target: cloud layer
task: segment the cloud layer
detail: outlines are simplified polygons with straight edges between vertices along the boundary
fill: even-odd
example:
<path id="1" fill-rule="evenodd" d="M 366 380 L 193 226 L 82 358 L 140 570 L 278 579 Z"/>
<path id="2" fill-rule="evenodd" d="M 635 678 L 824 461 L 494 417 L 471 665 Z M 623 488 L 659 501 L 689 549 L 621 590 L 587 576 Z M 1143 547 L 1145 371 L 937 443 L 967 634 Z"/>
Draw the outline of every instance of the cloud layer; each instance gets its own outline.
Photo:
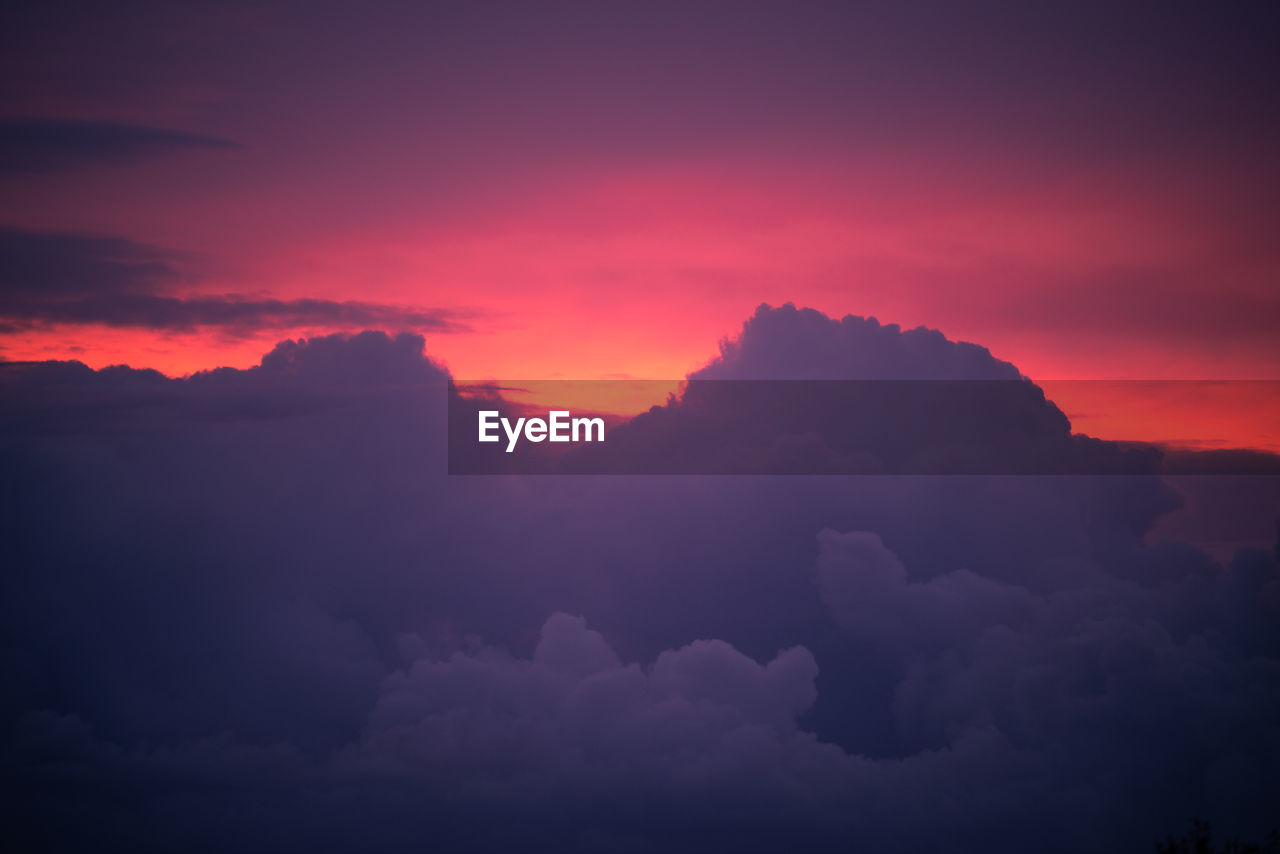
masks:
<path id="1" fill-rule="evenodd" d="M 282 343 L 256 367 L 171 380 L 150 372 L 55 363 L 4 366 L 0 373 L 0 464 L 3 468 L 4 774 L 9 826 L 30 846 L 139 850 L 400 850 L 847 851 L 1131 851 L 1204 815 L 1227 833 L 1259 837 L 1273 821 L 1280 767 L 1280 585 L 1273 523 L 1222 562 L 1156 527 L 1186 498 L 1162 477 L 452 477 L 443 474 L 449 375 L 423 355 L 423 338 L 372 333 Z M 844 323 L 785 309 L 757 313 L 782 361 L 812 345 L 813 326 Z M 878 332 L 884 347 L 833 347 L 817 371 L 912 350 L 899 332 Z M 1224 494 L 1280 512 L 1271 478 L 1214 478 Z M 933 365 L 946 371 L 943 338 Z"/>
<path id="2" fill-rule="evenodd" d="M 87 324 L 176 332 L 216 329 L 226 334 L 244 335 L 259 331 L 305 328 L 380 328 L 448 332 L 465 329 L 472 313 L 457 310 L 421 309 L 357 301 L 338 301 L 312 298 L 282 299 L 226 294 L 174 295 L 168 291 L 192 278 L 183 272 L 183 254 L 115 237 L 36 233 L 12 229 L 0 229 L 0 333 L 58 324 Z"/>
<path id="3" fill-rule="evenodd" d="M 223 150 L 239 148 L 236 143 L 224 139 L 175 130 L 110 122 L 67 119 L 27 119 L 0 119 L 0 172 L 21 172 L 50 173 L 84 166 L 127 163 L 163 154 L 197 150 Z"/>

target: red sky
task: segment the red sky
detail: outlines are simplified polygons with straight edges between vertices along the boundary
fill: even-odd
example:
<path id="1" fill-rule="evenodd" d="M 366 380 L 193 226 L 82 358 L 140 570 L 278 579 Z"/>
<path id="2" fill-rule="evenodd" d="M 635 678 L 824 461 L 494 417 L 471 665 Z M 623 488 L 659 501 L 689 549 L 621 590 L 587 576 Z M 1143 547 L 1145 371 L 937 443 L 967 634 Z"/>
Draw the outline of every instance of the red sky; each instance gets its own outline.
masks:
<path id="1" fill-rule="evenodd" d="M 885 6 L 853 11 L 774 5 L 565 7 L 560 17 L 512 9 L 501 15 L 431 8 L 362 14 L 230 5 L 212 13 L 143 4 L 134 15 L 19 20 L 5 52 L 4 116 L 30 122 L 72 119 L 179 130 L 235 143 L 234 149 L 178 145 L 108 158 L 78 148 L 55 167 L 0 172 L 0 225 L 25 232 L 112 236 L 170 251 L 162 294 L 349 301 L 448 312 L 456 331 L 427 333 L 429 350 L 462 378 L 677 377 L 703 364 L 761 301 L 865 315 L 981 343 L 1035 379 L 1280 379 L 1278 260 L 1275 77 L 1262 22 L 1172 13 L 1159 22 L 1110 18 L 1104 30 L 1062 12 L 950 11 L 912 18 Z M 221 365 L 250 366 L 278 339 L 341 330 L 342 324 L 162 327 L 115 322 L 21 323 L 0 337 L 4 359 L 77 358 L 93 366 L 124 363 L 180 374 Z M 1256 444 L 1257 427 L 1223 429 Z M 1234 423 L 1259 422 L 1245 405 Z"/>

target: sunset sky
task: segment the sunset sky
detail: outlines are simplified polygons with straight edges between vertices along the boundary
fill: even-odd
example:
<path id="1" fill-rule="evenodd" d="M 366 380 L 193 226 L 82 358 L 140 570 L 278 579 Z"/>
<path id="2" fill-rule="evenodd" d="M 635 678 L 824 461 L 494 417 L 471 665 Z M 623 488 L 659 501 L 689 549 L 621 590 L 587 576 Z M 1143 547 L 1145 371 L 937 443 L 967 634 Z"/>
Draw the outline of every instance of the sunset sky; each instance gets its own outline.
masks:
<path id="1" fill-rule="evenodd" d="M 902 10 L 895 4 L 513 4 L 500 14 L 475 4 L 219 4 L 145 4 L 30 7 L 4 27 L 0 219 L 20 269 L 36 235 L 113 238 L 120 244 L 75 246 L 96 298 L 39 284 L 2 305 L 0 357 L 150 365 L 174 376 L 222 365 L 252 366 L 278 339 L 369 327 L 423 331 L 429 351 L 462 377 L 680 377 L 704 363 L 759 303 L 797 303 L 837 316 L 852 312 L 981 343 L 1035 379 L 1280 379 L 1277 213 L 1280 115 L 1274 58 L 1276 18 L 1255 9 L 1094 13 L 1083 5 L 946 4 Z"/>
<path id="2" fill-rule="evenodd" d="M 511 0 L 11 0 L 0 17 L 0 824 L 5 850 L 108 853 L 777 854 L 1056 854 L 1247 850 L 1276 834 L 1280 783 L 1280 4 L 1160 0 Z M 551 408 L 606 417 L 590 440 L 544 440 Z"/>

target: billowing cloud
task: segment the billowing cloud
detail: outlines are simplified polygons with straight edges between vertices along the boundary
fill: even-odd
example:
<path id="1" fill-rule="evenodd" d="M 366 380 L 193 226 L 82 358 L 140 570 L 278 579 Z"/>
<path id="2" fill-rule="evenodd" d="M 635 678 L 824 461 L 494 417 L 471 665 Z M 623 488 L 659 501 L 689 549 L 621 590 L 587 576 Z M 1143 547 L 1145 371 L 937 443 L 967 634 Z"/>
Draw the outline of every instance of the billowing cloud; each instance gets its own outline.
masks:
<path id="1" fill-rule="evenodd" d="M 940 331 L 922 327 L 904 331 L 896 324 L 882 325 L 876 318 L 848 315 L 837 320 L 815 310 L 787 304 L 777 308 L 762 304 L 744 324 L 739 336 L 721 342 L 719 355 L 705 366 L 689 375 L 689 379 L 816 380 L 1017 380 L 1022 377 L 1014 365 L 994 358 L 987 348 L 967 342 L 950 341 Z"/>
<path id="2" fill-rule="evenodd" d="M 251 370 L 224 369 L 180 379 L 120 368 L 96 371 L 72 363 L 8 364 L 0 372 L 3 668 L 5 725 L 0 742 L 16 835 L 32 847 L 193 850 L 467 850 L 802 851 L 1131 851 L 1204 815 L 1229 835 L 1261 836 L 1275 812 L 1280 696 L 1280 585 L 1273 522 L 1222 561 L 1156 527 L 1179 503 L 1162 477 L 451 477 L 444 474 L 448 374 L 424 354 L 422 336 L 369 333 L 283 342 Z M 1269 478 L 1214 478 L 1235 500 L 1280 509 Z M 771 345 L 785 355 L 813 336 L 802 312 L 783 312 Z M 836 345 L 830 363 L 852 362 Z M 905 346 L 885 332 L 886 351 Z"/>
<path id="3" fill-rule="evenodd" d="M 367 302 L 304 298 L 288 299 L 230 294 L 174 294 L 171 290 L 193 278 L 182 269 L 188 259 L 181 253 L 114 237 L 36 233 L 13 229 L 0 229 L 0 325 L 4 332 L 58 324 L 89 324 L 177 332 L 216 329 L 226 334 L 245 335 L 258 331 L 303 328 L 382 328 L 442 332 L 465 330 L 473 313 L 459 310 L 424 309 Z"/>
<path id="4" fill-rule="evenodd" d="M 894 647 L 939 649 L 975 636 L 990 626 L 1023 624 L 1032 614 L 1037 600 L 1025 589 L 983 577 L 963 568 L 921 582 L 911 581 L 902 563 L 873 532 L 838 533 L 827 529 L 819 534 L 818 578 L 824 602 L 835 620 L 848 629 L 877 642 L 890 642 Z"/>
<path id="5" fill-rule="evenodd" d="M 948 340 L 940 331 L 922 328 L 907 331 L 853 314 L 837 319 L 789 304 L 780 307 L 760 306 L 736 338 L 722 342 L 719 357 L 690 375 L 681 393 L 613 430 L 608 444 L 577 447 L 563 456 L 552 445 L 526 446 L 511 454 L 498 447 L 477 450 L 468 433 L 453 457 L 463 471 L 569 471 L 581 473 L 756 474 L 1136 474 L 1161 472 L 1162 454 L 1156 447 L 1101 441 L 1072 433 L 1070 421 L 1038 386 L 976 344 Z M 1277 463 L 1263 456 L 1242 462 L 1253 471 Z M 1222 459 L 1240 471 L 1242 460 Z"/>
<path id="6" fill-rule="evenodd" d="M 646 788 L 663 789 L 669 780 L 679 787 L 710 778 L 733 779 L 745 758 L 736 747 L 755 743 L 767 765 L 770 752 L 787 751 L 794 740 L 813 741 L 799 732 L 794 721 L 816 698 L 817 667 L 811 654 L 801 647 L 783 651 L 763 666 L 724 642 L 700 640 L 662 653 L 647 670 L 635 664 L 624 665 L 602 636 L 588 628 L 582 618 L 557 613 L 545 621 L 532 659 L 516 659 L 495 648 L 455 654 L 444 660 L 422 659 L 386 678 L 361 738 L 338 757 L 339 766 L 351 771 L 411 774 L 428 777 L 447 789 L 467 789 L 466 779 L 438 773 L 441 764 L 481 774 L 480 785 L 500 782 L 483 771 L 484 756 L 496 763 L 507 785 L 518 787 L 530 782 L 618 784 L 620 764 L 644 778 Z M 525 796 L 545 797 L 534 789 Z"/>

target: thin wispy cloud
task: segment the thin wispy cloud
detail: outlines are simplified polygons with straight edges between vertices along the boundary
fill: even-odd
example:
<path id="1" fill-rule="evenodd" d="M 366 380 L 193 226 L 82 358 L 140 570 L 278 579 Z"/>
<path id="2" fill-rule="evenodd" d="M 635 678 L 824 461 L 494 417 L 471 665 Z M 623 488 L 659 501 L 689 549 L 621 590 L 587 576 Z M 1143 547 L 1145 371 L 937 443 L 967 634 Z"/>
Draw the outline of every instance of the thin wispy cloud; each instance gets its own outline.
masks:
<path id="1" fill-rule="evenodd" d="M 0 120 L 0 172 L 49 173 L 83 166 L 127 163 L 155 156 L 194 150 L 229 150 L 241 148 L 239 144 L 226 139 L 172 129 L 112 122 L 65 119 L 12 118 Z"/>
<path id="2" fill-rule="evenodd" d="M 356 300 L 289 298 L 235 294 L 174 294 L 172 289 L 195 279 L 183 267 L 190 258 L 183 253 L 115 237 L 39 233 L 0 228 L 0 327 L 9 332 L 61 324 L 95 324 L 180 333 L 212 328 L 230 334 L 315 327 L 339 329 L 372 327 L 439 332 L 465 331 L 478 313 L 464 309 L 426 308 Z"/>

